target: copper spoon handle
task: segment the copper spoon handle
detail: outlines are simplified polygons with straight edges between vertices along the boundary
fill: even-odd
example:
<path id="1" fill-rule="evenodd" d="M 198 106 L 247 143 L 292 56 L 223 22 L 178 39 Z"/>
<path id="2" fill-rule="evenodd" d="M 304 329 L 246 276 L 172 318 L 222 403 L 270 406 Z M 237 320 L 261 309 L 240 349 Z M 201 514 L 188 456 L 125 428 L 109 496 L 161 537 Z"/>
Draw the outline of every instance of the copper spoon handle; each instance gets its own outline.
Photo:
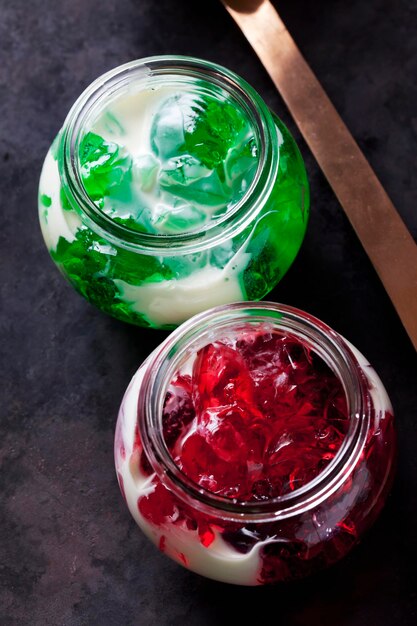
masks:
<path id="1" fill-rule="evenodd" d="M 269 0 L 247 0 L 243 2 L 222 0 L 228 11 L 240 28 L 270 75 L 350 221 L 379 276 L 416 350 L 417 346 L 417 246 L 371 167 L 302 55 L 278 14 Z"/>

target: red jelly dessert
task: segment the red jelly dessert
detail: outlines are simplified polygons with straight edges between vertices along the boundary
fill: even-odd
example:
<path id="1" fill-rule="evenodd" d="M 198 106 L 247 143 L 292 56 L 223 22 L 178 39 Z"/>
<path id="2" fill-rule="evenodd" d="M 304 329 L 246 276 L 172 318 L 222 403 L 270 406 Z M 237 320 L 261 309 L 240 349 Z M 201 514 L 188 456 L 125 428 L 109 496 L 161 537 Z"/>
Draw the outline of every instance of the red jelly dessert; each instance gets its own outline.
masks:
<path id="1" fill-rule="evenodd" d="M 380 380 L 361 354 L 341 337 L 318 320 L 298 310 L 270 303 L 240 303 L 207 311 L 181 326 L 151 355 L 132 380 L 121 407 L 116 434 L 115 451 L 117 472 L 129 507 L 138 524 L 163 552 L 195 572 L 226 582 L 254 585 L 298 578 L 339 560 L 354 546 L 381 510 L 391 483 L 395 446 L 391 405 Z"/>

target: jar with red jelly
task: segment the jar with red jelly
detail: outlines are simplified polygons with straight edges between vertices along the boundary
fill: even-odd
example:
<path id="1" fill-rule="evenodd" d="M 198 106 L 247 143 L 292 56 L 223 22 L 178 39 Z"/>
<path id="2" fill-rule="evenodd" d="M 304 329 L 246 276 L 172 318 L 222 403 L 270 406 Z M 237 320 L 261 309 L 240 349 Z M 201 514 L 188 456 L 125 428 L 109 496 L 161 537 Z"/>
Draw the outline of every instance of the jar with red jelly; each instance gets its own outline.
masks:
<path id="1" fill-rule="evenodd" d="M 141 529 L 166 555 L 193 571 L 219 581 L 244 585 L 259 585 L 300 578 L 338 561 L 351 550 L 381 512 L 392 482 L 396 446 L 391 403 L 379 377 L 358 350 L 324 323 L 303 311 L 270 302 L 245 303 L 218 307 L 193 317 L 177 329 L 151 354 L 133 377 L 120 408 L 115 440 L 115 462 L 120 487 L 129 509 Z"/>

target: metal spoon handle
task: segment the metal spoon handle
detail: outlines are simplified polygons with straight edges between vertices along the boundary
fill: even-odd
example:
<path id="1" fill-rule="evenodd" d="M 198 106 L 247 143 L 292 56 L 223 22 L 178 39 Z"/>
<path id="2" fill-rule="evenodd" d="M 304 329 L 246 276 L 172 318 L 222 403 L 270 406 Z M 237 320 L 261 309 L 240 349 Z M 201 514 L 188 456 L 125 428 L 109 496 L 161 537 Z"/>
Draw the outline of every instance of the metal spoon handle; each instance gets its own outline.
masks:
<path id="1" fill-rule="evenodd" d="M 258 6 L 247 12 L 234 8 L 223 2 L 253 48 L 271 77 L 344 210 L 379 276 L 416 350 L 417 346 L 417 246 L 371 167 L 299 50 L 270 1 L 266 0 L 252 4 Z M 235 8 L 240 2 L 231 2 Z"/>

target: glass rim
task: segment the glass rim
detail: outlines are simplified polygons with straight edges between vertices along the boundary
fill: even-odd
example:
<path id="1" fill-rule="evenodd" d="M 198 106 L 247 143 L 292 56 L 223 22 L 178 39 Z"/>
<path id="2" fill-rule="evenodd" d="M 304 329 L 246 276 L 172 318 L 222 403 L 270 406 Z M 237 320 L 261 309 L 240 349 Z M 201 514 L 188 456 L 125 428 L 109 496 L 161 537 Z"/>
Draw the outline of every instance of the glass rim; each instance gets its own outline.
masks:
<path id="1" fill-rule="evenodd" d="M 72 106 L 64 123 L 59 144 L 59 171 L 62 185 L 74 210 L 81 214 L 89 227 L 103 237 L 122 247 L 151 254 L 169 248 L 171 254 L 182 253 L 185 247 L 191 253 L 215 245 L 225 238 L 237 234 L 247 227 L 266 201 L 270 185 L 277 175 L 279 160 L 279 143 L 273 140 L 274 121 L 270 111 L 259 94 L 241 77 L 224 67 L 209 61 L 181 55 L 160 55 L 135 60 L 117 67 L 100 76 L 87 87 Z M 259 161 L 253 181 L 243 196 L 232 209 L 203 229 L 187 233 L 164 235 L 138 232 L 116 222 L 100 210 L 88 195 L 82 182 L 78 164 L 79 144 L 85 123 L 93 108 L 134 80 L 145 80 L 152 76 L 170 76 L 203 77 L 207 82 L 219 86 L 230 94 L 233 99 L 239 103 L 248 115 L 257 136 L 259 151 Z"/>
<path id="2" fill-rule="evenodd" d="M 337 333 L 319 319 L 301 310 L 285 305 L 264 301 L 260 302 L 239 302 L 214 308 L 193 317 L 176 329 L 148 359 L 139 393 L 137 420 L 145 452 L 162 483 L 187 503 L 207 514 L 222 516 L 234 521 L 244 518 L 253 521 L 283 518 L 298 514 L 318 505 L 340 487 L 352 470 L 365 442 L 370 420 L 371 405 L 364 374 L 356 357 L 345 340 Z M 244 322 L 273 322 L 281 329 L 291 331 L 308 343 L 312 348 L 331 368 L 341 381 L 345 391 L 350 419 L 349 427 L 341 446 L 328 466 L 311 481 L 289 493 L 260 502 L 244 501 L 214 494 L 196 483 L 182 472 L 174 462 L 164 440 L 161 424 L 163 402 L 168 385 L 182 357 L 193 353 L 197 342 L 203 343 L 215 330 L 232 326 Z"/>

